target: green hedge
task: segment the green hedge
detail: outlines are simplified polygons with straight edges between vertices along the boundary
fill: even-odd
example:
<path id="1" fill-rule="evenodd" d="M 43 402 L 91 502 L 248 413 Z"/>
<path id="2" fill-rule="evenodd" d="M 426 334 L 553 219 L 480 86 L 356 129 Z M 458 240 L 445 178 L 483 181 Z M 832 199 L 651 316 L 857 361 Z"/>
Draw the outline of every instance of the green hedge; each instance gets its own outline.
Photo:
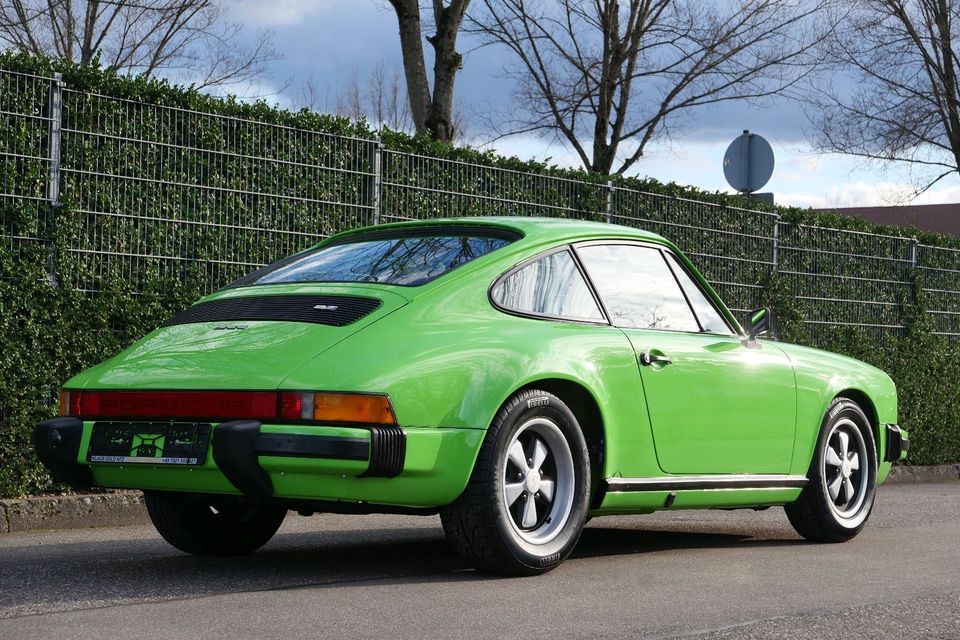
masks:
<path id="1" fill-rule="evenodd" d="M 0 53 L 0 69 L 44 76 L 61 72 L 69 90 L 64 99 L 70 131 L 64 134 L 61 208 L 54 210 L 42 203 L 45 163 L 9 154 L 30 155 L 45 144 L 45 128 L 28 119 L 1 114 L 0 171 L 0 257 L 0 497 L 42 490 L 51 485 L 28 445 L 31 425 L 55 412 L 54 400 L 63 381 L 83 368 L 110 356 L 200 296 L 255 265 L 297 250 L 324 235 L 370 221 L 371 130 L 365 122 L 213 98 L 191 90 L 42 59 Z M 902 424 L 911 431 L 913 465 L 960 461 L 960 348 L 930 332 L 933 320 L 924 307 L 956 305 L 957 300 L 924 289 L 960 289 L 955 273 L 909 270 L 903 262 L 809 252 L 825 246 L 838 253 L 900 257 L 912 236 L 935 248 L 922 255 L 921 266 L 957 269 L 956 255 L 943 249 L 960 248 L 960 239 L 871 224 L 855 218 L 763 205 L 752 200 L 639 179 L 613 177 L 612 220 L 660 231 L 683 247 L 710 278 L 733 307 L 746 309 L 768 301 L 778 313 L 781 338 L 853 355 L 889 371 L 899 386 Z M 607 206 L 607 178 L 385 131 L 379 133 L 386 153 L 381 195 L 384 218 L 535 213 L 602 219 Z M 46 98 L 41 85 L 11 84 L 0 88 L 0 112 L 43 114 Z M 848 308 L 850 323 L 905 324 L 904 335 L 868 329 L 805 324 L 804 319 L 834 320 Z M 805 275 L 770 274 L 773 215 L 780 215 L 780 268 Z M 848 305 L 815 303 L 802 296 L 866 301 Z M 51 257 L 59 287 L 49 285 Z M 839 233 L 829 228 L 889 236 Z M 884 286 L 885 278 L 906 284 Z"/>

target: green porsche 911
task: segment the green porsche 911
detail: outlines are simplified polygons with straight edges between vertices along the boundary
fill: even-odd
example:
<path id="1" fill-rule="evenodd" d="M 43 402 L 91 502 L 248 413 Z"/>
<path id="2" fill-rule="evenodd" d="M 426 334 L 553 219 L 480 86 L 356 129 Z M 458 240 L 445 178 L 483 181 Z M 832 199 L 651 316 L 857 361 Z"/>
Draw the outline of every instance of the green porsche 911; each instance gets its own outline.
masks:
<path id="1" fill-rule="evenodd" d="M 559 219 L 477 218 L 391 224 L 342 233 L 242 278 L 193 305 L 116 356 L 68 380 L 61 396 L 61 417 L 38 424 L 34 434 L 35 451 L 57 480 L 79 487 L 141 488 L 157 531 L 172 545 L 188 553 L 225 555 L 252 552 L 273 537 L 287 511 L 439 513 L 454 548 L 479 569 L 507 574 L 535 574 L 554 568 L 572 552 L 587 517 L 671 509 L 784 506 L 791 523 L 805 539 L 828 542 L 844 541 L 859 533 L 871 512 L 876 487 L 908 449 L 907 435 L 897 426 L 896 387 L 884 372 L 848 357 L 757 338 L 771 322 L 768 309 L 754 311 L 746 332 L 684 254 L 661 236 L 625 227 Z"/>

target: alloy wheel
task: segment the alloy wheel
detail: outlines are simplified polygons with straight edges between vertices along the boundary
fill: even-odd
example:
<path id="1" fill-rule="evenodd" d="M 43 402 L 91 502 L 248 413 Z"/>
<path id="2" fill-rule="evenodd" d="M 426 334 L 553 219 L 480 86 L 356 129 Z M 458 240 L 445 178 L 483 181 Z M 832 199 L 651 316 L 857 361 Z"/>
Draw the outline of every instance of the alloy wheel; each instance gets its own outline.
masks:
<path id="1" fill-rule="evenodd" d="M 848 418 L 843 418 L 834 424 L 828 436 L 823 458 L 822 472 L 829 505 L 838 518 L 851 519 L 859 513 L 867 496 L 869 484 L 869 474 L 865 464 L 868 459 L 865 442 L 861 431 L 857 424 Z"/>
<path id="2" fill-rule="evenodd" d="M 536 417 L 525 422 L 512 437 L 503 462 L 502 495 L 511 529 L 516 537 L 530 544 L 543 545 L 554 539 L 563 529 L 571 513 L 574 498 L 575 478 L 572 455 L 568 442 L 557 424 L 546 417 Z"/>

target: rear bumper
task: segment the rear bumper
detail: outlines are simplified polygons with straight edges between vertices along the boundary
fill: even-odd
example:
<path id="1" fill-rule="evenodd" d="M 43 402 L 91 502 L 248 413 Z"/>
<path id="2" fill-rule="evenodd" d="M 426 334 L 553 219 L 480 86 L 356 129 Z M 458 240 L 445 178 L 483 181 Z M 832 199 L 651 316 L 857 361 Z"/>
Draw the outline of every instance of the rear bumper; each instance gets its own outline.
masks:
<path id="1" fill-rule="evenodd" d="M 397 426 L 369 426 L 369 438 L 327 435 L 261 433 L 261 423 L 257 421 L 234 421 L 218 424 L 214 429 L 212 445 L 215 464 L 237 490 L 252 497 L 269 498 L 275 494 L 269 473 L 260 463 L 260 456 L 296 458 L 310 460 L 366 461 L 368 468 L 356 477 L 394 477 L 403 472 L 406 448 L 406 434 Z"/>
<path id="2" fill-rule="evenodd" d="M 55 481 L 80 489 L 88 489 L 94 484 L 90 468 L 79 463 L 78 456 L 83 436 L 83 423 L 77 418 L 62 417 L 41 422 L 33 430 L 33 444 L 38 457 L 48 470 Z"/>
<path id="3" fill-rule="evenodd" d="M 189 465 L 91 462 L 87 456 L 94 423 L 73 418 L 60 418 L 39 423 L 34 430 L 34 443 L 37 454 L 56 480 L 77 488 L 102 487 L 242 495 L 258 499 L 283 498 L 309 500 L 359 502 L 410 507 L 436 507 L 454 501 L 466 485 L 484 434 L 482 430 L 423 427 L 368 426 L 360 428 L 265 424 L 255 421 L 236 421 L 214 424 L 209 448 L 201 464 Z"/>

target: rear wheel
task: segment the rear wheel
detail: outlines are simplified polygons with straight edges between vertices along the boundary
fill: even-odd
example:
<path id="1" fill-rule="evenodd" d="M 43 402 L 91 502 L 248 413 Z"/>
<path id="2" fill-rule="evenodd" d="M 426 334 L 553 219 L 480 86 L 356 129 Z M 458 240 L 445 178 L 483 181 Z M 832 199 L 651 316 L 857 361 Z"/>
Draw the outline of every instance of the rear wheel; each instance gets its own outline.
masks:
<path id="1" fill-rule="evenodd" d="M 274 506 L 255 506 L 232 503 L 201 495 L 145 492 L 144 497 L 149 516 L 160 535 L 170 544 L 181 551 L 196 555 L 228 556 L 248 554 L 258 549 L 271 539 L 282 523 L 287 509 Z"/>
<path id="2" fill-rule="evenodd" d="M 808 473 L 808 484 L 796 502 L 785 506 L 788 519 L 800 535 L 810 540 L 821 542 L 841 542 L 856 536 L 865 524 L 871 512 L 874 500 L 877 465 L 876 449 L 870 422 L 860 407 L 850 399 L 838 398 L 832 402 L 825 415 L 814 457 Z"/>
<path id="3" fill-rule="evenodd" d="M 441 512 L 444 528 L 451 543 L 464 558 L 482 570 L 515 575 L 531 575 L 545 572 L 557 566 L 569 555 L 579 538 L 587 514 L 590 479 L 590 465 L 587 447 L 576 417 L 558 397 L 540 390 L 527 390 L 513 397 L 499 412 L 487 434 L 467 488 L 458 500 Z"/>

